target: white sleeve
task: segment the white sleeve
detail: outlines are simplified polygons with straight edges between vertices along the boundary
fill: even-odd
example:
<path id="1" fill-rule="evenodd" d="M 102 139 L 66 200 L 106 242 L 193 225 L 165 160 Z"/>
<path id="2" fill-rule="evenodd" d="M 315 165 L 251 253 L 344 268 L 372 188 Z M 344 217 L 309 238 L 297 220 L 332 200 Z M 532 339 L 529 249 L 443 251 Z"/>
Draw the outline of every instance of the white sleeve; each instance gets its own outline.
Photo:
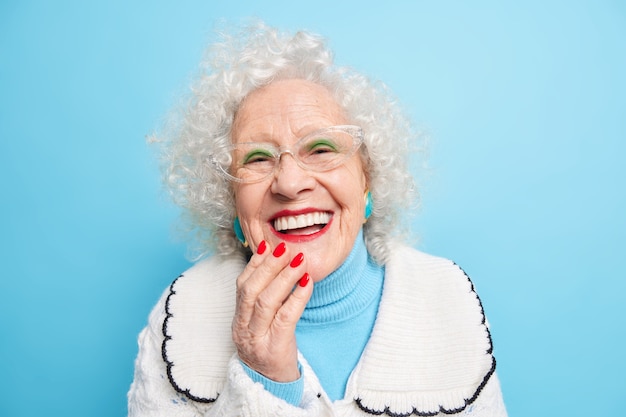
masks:
<path id="1" fill-rule="evenodd" d="M 507 412 L 505 407 L 497 374 L 494 373 L 489 380 L 475 401 L 466 408 L 461 415 L 471 417 L 507 417 Z"/>
<path id="2" fill-rule="evenodd" d="M 229 364 L 228 371 L 227 384 L 210 411 L 205 417 L 221 416 L 268 417 L 316 417 L 333 416 L 332 405 L 325 395 L 320 392 L 316 383 L 312 383 L 308 368 L 304 372 L 304 391 L 302 401 L 298 408 L 275 396 L 264 388 L 261 383 L 252 381 L 242 366 L 238 358 L 234 355 Z"/>
<path id="3" fill-rule="evenodd" d="M 139 335 L 139 351 L 135 364 L 134 380 L 128 394 L 128 417 L 210 417 L 217 416 L 232 417 L 237 416 L 248 417 L 293 417 L 306 416 L 315 417 L 332 416 L 332 404 L 320 391 L 319 385 L 311 374 L 311 370 L 306 366 L 304 373 L 304 393 L 300 407 L 293 406 L 265 390 L 262 384 L 253 382 L 241 365 L 236 355 L 229 361 L 227 378 L 223 391 L 214 402 L 208 403 L 193 401 L 175 390 L 168 377 L 166 364 L 162 356 L 162 346 L 164 339 L 162 327 L 165 316 L 165 295 L 155 307 L 150 316 L 148 325 Z"/>

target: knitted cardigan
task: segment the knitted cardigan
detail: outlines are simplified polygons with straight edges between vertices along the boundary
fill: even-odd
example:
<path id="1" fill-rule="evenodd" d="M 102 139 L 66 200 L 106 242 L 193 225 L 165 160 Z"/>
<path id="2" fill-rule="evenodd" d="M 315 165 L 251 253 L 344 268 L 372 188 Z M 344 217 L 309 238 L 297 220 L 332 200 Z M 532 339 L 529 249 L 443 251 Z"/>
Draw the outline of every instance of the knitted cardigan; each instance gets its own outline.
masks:
<path id="1" fill-rule="evenodd" d="M 468 276 L 453 262 L 426 254 L 405 246 L 395 247 L 386 268 L 382 298 L 372 334 L 358 363 L 350 376 L 343 399 L 331 403 L 304 357 L 299 355 L 304 381 L 304 393 L 300 407 L 295 407 L 267 392 L 260 383 L 254 383 L 242 368 L 231 338 L 231 323 L 235 307 L 235 280 L 246 264 L 242 257 L 215 257 L 199 262 L 178 278 L 163 295 L 151 313 L 148 325 L 139 335 L 139 352 L 135 365 L 135 376 L 129 392 L 129 416 L 207 416 L 293 417 L 298 416 L 368 416 L 385 414 L 391 416 L 429 416 L 453 414 L 480 417 L 506 416 L 493 356 L 491 339 L 481 303 Z"/>

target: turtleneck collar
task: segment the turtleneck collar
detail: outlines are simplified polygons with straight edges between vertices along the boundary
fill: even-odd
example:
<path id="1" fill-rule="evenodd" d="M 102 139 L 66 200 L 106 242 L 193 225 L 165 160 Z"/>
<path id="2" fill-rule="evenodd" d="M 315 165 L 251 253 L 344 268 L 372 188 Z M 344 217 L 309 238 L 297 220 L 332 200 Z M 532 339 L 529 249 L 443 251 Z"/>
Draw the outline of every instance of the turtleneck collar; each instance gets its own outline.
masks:
<path id="1" fill-rule="evenodd" d="M 360 313 L 372 303 L 380 298 L 385 268 L 377 264 L 368 254 L 363 237 L 363 232 L 361 228 L 350 253 L 342 265 L 323 280 L 315 284 L 314 291 L 300 320 L 299 325 L 328 323 L 337 322 L 351 318 Z"/>

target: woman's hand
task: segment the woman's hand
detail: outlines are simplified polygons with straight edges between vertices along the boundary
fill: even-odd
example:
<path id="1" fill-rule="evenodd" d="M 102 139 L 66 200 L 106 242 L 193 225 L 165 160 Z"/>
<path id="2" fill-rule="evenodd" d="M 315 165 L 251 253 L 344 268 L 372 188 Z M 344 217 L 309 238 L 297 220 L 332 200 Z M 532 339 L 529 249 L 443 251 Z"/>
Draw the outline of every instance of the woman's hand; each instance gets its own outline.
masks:
<path id="1" fill-rule="evenodd" d="M 237 291 L 236 310 L 232 327 L 233 340 L 237 348 L 239 358 L 253 370 L 276 382 L 291 382 L 297 380 L 300 376 L 298 368 L 295 328 L 312 293 L 313 284 L 305 270 L 304 254 L 290 254 L 284 243 L 279 244 L 271 253 L 263 240 L 237 281 Z"/>

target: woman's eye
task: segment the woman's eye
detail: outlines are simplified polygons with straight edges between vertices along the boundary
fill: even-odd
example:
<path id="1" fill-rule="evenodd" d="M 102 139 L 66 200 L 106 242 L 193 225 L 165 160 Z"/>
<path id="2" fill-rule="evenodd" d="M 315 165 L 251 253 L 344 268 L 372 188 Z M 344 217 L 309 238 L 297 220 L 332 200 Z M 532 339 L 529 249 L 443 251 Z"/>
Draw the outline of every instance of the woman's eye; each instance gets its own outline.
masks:
<path id="1" fill-rule="evenodd" d="M 243 161 L 243 165 L 256 163 L 267 162 L 273 159 L 273 155 L 269 152 L 265 150 L 256 150 L 251 152 L 250 152 L 244 157 Z"/>

